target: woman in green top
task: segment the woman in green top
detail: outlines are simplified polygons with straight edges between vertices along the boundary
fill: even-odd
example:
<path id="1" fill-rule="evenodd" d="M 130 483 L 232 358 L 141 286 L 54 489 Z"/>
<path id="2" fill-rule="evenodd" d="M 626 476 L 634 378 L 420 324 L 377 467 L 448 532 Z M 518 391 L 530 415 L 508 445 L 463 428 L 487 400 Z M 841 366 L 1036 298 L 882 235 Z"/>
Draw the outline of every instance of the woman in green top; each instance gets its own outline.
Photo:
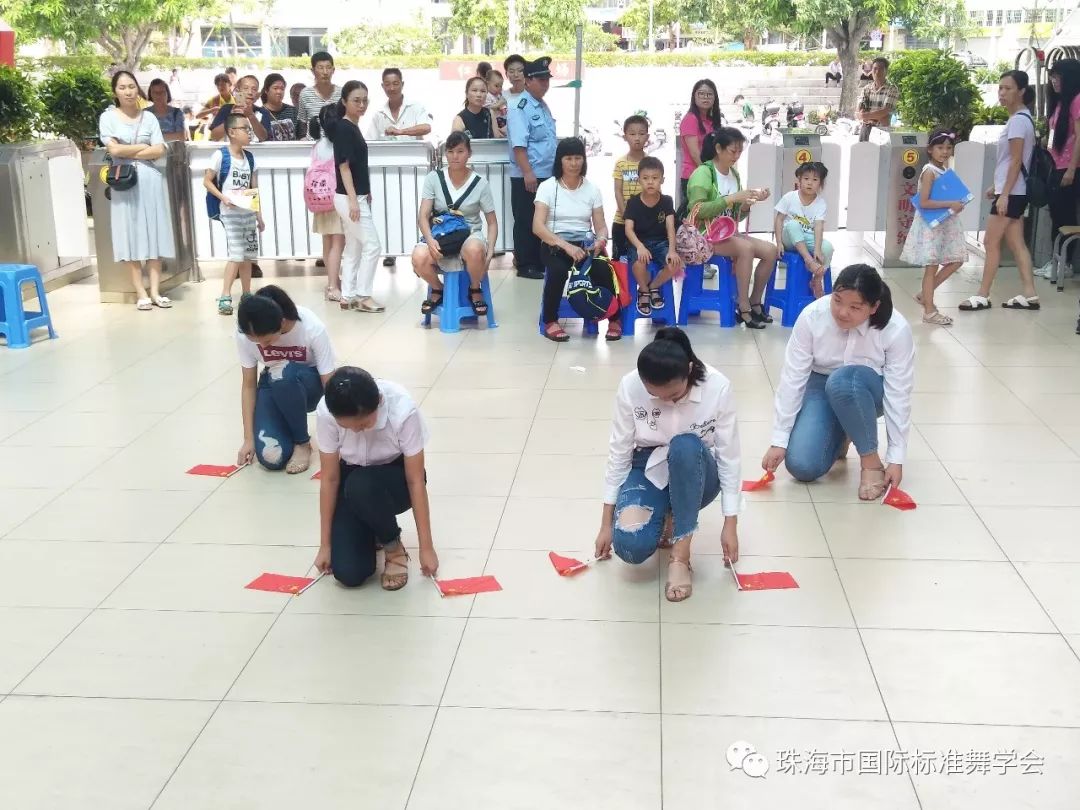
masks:
<path id="1" fill-rule="evenodd" d="M 739 129 L 724 127 L 704 136 L 701 152 L 702 163 L 691 175 L 687 188 L 688 209 L 692 211 L 695 205 L 700 205 L 697 215 L 697 224 L 702 230 L 717 216 L 728 215 L 740 222 L 748 216 L 750 206 L 769 197 L 769 189 L 742 189 L 741 180 L 735 166 L 744 148 L 745 137 Z M 762 307 L 763 293 L 776 265 L 779 252 L 774 244 L 749 236 L 736 234 L 725 241 L 712 245 L 714 255 L 731 258 L 737 282 L 739 317 L 748 328 L 762 329 L 773 320 Z M 754 259 L 758 259 L 756 269 L 752 267 Z"/>

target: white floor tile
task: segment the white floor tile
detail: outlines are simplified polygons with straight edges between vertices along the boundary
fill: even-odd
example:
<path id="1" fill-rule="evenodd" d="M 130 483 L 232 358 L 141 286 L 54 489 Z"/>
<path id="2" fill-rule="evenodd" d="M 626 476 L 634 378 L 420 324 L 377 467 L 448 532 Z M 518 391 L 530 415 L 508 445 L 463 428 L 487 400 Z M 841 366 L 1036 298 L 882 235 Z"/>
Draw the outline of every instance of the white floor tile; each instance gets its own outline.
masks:
<path id="1" fill-rule="evenodd" d="M 61 490 L 44 488 L 30 489 L 19 489 L 12 487 L 0 488 L 0 538 L 5 536 L 60 495 Z"/>
<path id="2" fill-rule="evenodd" d="M 1007 556 L 1014 561 L 1063 562 L 1080 562 L 1080 537 L 1075 529 L 1080 525 L 1080 507 L 1053 507 L 1037 508 L 1019 504 L 1014 506 L 981 506 L 976 509 L 979 516 Z"/>
<path id="3" fill-rule="evenodd" d="M 88 613 L 88 609 L 36 608 L 0 608 L 0 647 L 5 651 L 0 660 L 0 694 L 7 693 L 35 667 Z"/>
<path id="4" fill-rule="evenodd" d="M 17 540 L 0 541 L 0 569 L 5 575 L 5 585 L 0 591 L 0 605 L 30 607 L 95 607 L 147 557 L 152 549 L 142 544 L 120 543 L 52 543 Z"/>
<path id="5" fill-rule="evenodd" d="M 1057 628 L 1064 633 L 1080 633 L 1080 563 L 1021 562 L 1016 567 L 1036 598 L 1049 614 Z"/>
<path id="6" fill-rule="evenodd" d="M 205 498 L 205 494 L 196 492 L 145 490 L 110 491 L 68 490 L 40 510 L 8 534 L 9 538 L 32 540 L 136 542 L 160 542 L 171 535 Z"/>

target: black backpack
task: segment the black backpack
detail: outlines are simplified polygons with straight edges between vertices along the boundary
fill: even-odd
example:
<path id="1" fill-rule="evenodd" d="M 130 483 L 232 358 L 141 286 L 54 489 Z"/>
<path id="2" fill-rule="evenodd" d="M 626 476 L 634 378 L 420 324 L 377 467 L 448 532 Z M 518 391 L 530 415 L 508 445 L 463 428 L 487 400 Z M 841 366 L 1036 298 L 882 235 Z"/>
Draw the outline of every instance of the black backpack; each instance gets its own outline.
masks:
<path id="1" fill-rule="evenodd" d="M 1032 207 L 1039 208 L 1048 205 L 1052 182 L 1052 178 L 1055 168 L 1055 164 L 1052 156 L 1048 150 L 1040 144 L 1035 124 L 1030 114 L 1024 112 L 1019 114 L 1027 118 L 1033 127 L 1034 137 L 1034 145 L 1030 168 L 1025 167 L 1021 162 L 1021 170 L 1026 183 L 1028 202 Z"/>

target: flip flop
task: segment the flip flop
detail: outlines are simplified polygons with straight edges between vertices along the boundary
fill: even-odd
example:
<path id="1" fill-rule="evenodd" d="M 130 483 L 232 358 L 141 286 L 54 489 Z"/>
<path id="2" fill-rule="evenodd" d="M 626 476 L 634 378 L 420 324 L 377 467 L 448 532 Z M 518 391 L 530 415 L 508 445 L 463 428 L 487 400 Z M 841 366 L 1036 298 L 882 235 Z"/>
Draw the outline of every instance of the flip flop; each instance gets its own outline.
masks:
<path id="1" fill-rule="evenodd" d="M 959 304 L 960 311 L 977 311 L 990 309 L 992 305 L 989 299 L 978 295 L 974 295 Z"/>

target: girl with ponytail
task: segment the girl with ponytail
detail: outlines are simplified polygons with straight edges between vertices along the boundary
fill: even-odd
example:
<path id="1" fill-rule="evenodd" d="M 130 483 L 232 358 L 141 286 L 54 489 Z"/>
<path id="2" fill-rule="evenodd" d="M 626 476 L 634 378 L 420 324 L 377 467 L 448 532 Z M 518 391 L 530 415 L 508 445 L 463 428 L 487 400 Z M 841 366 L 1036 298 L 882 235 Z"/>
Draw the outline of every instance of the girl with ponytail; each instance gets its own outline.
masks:
<path id="1" fill-rule="evenodd" d="M 772 444 L 763 458 L 762 467 L 771 474 L 784 461 L 790 474 L 799 481 L 811 482 L 826 474 L 835 462 L 845 460 L 851 443 L 855 444 L 861 467 L 858 495 L 861 500 L 877 500 L 889 486 L 900 486 L 910 427 L 915 351 L 910 325 L 893 307 L 890 289 L 875 269 L 862 263 L 846 267 L 835 280 L 832 294 L 809 304 L 799 316 L 790 336 L 775 400 L 775 415 Z M 883 461 L 878 450 L 877 417 L 885 416 L 888 448 Z"/>
<path id="2" fill-rule="evenodd" d="M 607 558 L 612 551 L 627 563 L 639 564 L 650 558 L 658 547 L 670 548 L 665 595 L 670 602 L 683 601 L 692 594 L 691 543 L 697 530 L 700 511 L 720 496 L 725 517 L 721 540 L 726 563 L 738 561 L 737 517 L 741 499 L 741 462 L 735 404 L 730 380 L 697 357 L 686 334 L 675 326 L 660 329 L 638 357 L 637 370 L 626 375 L 619 385 L 609 447 L 601 528 L 596 541 L 596 557 Z"/>

